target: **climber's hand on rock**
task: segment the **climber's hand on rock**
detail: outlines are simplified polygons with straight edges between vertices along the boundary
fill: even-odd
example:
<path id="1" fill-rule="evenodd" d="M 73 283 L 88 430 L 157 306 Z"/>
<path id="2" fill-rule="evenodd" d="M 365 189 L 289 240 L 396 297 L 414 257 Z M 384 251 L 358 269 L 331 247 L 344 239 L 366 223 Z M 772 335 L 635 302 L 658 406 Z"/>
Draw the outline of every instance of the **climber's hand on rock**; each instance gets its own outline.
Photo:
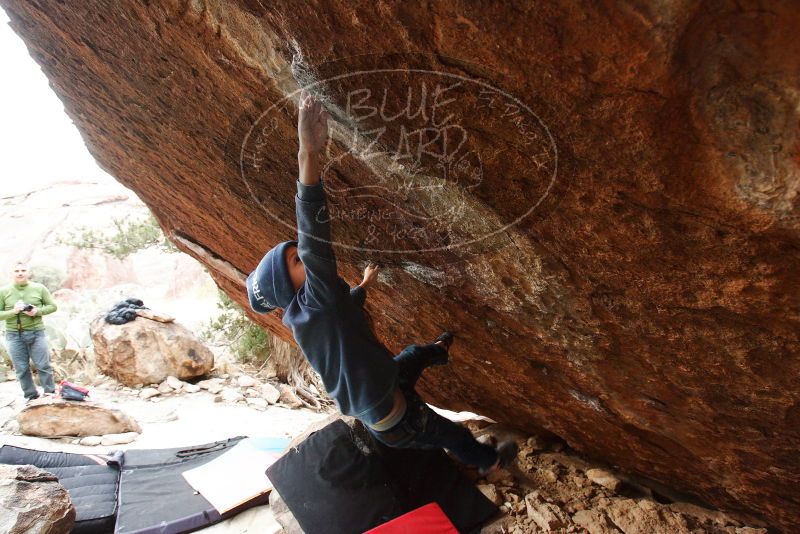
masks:
<path id="1" fill-rule="evenodd" d="M 364 276 L 362 281 L 360 285 L 363 287 L 366 287 L 372 284 L 377 278 L 378 272 L 380 268 L 378 265 L 370 262 L 367 266 L 364 271 Z"/>
<path id="2" fill-rule="evenodd" d="M 327 122 L 329 117 L 328 113 L 322 106 L 312 95 L 303 90 L 300 95 L 298 125 L 299 149 L 301 153 L 318 153 L 322 151 L 327 140 L 328 134 L 328 126 Z"/>

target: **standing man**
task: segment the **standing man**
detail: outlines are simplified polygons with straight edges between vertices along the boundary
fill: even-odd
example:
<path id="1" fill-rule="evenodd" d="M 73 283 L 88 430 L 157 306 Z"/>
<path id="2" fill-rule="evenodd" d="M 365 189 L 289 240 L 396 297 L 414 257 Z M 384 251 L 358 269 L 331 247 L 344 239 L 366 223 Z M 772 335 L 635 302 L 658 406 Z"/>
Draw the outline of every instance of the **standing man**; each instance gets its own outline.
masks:
<path id="1" fill-rule="evenodd" d="M 50 361 L 50 355 L 42 316 L 54 312 L 57 308 L 48 289 L 42 284 L 30 281 L 27 264 L 18 261 L 13 268 L 13 283 L 0 288 L 0 320 L 6 320 L 6 342 L 15 370 L 16 375 L 26 399 L 31 400 L 38 398 L 39 394 L 32 377 L 29 361 L 33 362 L 39 374 L 40 382 L 44 390 L 45 396 L 52 396 L 55 391 L 54 379 Z"/>

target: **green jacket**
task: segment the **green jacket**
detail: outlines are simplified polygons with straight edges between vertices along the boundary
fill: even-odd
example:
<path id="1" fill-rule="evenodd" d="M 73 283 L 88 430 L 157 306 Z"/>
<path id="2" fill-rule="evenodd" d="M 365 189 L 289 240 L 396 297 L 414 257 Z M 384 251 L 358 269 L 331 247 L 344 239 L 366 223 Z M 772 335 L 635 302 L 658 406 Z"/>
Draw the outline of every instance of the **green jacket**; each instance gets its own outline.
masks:
<path id="1" fill-rule="evenodd" d="M 6 332 L 18 331 L 18 317 L 19 324 L 23 330 L 41 330 L 45 327 L 41 316 L 55 312 L 57 308 L 48 289 L 42 284 L 30 281 L 22 285 L 14 283 L 0 287 L 0 320 L 6 320 Z M 16 314 L 13 309 L 15 304 L 19 299 L 28 304 L 32 304 L 38 309 L 35 316 L 31 317 L 24 313 Z"/>

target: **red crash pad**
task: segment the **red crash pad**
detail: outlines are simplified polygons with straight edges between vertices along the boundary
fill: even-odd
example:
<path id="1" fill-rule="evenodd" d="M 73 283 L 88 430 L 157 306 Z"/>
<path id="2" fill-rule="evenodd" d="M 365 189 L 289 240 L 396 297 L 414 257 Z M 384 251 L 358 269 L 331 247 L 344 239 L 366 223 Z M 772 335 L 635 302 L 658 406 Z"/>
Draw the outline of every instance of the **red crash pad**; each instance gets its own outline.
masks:
<path id="1" fill-rule="evenodd" d="M 445 514 L 437 503 L 430 503 L 396 518 L 364 533 L 366 534 L 459 534 L 457 530 Z"/>

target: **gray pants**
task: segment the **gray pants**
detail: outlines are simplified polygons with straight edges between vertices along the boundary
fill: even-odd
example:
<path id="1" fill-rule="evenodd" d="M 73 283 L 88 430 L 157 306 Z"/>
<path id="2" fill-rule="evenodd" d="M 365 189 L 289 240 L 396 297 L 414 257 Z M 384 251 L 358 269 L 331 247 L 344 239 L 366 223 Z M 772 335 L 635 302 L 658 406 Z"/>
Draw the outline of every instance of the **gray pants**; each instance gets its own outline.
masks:
<path id="1" fill-rule="evenodd" d="M 41 385 L 46 393 L 55 393 L 55 388 L 53 374 L 50 362 L 50 355 L 45 330 L 39 330 L 23 331 L 22 332 L 12 331 L 6 331 L 6 343 L 15 371 L 16 375 L 24 394 L 27 399 L 36 398 L 39 394 L 33 380 L 29 362 L 32 360 L 38 372 Z"/>

